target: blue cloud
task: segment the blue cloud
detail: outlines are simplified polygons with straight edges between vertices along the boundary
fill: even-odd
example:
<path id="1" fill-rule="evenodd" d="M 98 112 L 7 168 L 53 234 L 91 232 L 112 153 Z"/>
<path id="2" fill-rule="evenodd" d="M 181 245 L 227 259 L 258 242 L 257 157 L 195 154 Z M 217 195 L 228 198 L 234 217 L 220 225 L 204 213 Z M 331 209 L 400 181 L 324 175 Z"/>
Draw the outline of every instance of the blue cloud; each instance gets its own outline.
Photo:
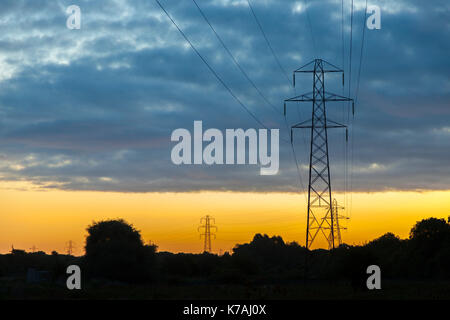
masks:
<path id="1" fill-rule="evenodd" d="M 65 9 L 71 1 L 2 1 L 0 48 L 0 177 L 8 181 L 27 180 L 41 187 L 77 190 L 108 190 L 128 192 L 217 190 L 268 191 L 298 191 L 300 187 L 289 144 L 280 141 L 280 173 L 276 176 L 260 176 L 258 166 L 174 166 L 170 160 L 170 133 L 177 128 L 191 129 L 194 120 L 203 120 L 204 126 L 216 128 L 258 128 L 258 124 L 238 105 L 186 43 L 154 1 L 77 1 L 82 11 L 82 30 L 67 30 Z M 436 1 L 431 5 L 418 1 L 379 1 L 382 11 L 382 30 L 366 31 L 365 50 L 356 117 L 350 120 L 353 127 L 349 150 L 354 189 L 364 191 L 387 190 L 448 189 L 450 185 L 449 76 L 449 6 L 446 1 Z M 281 129 L 281 137 L 289 139 L 281 113 L 283 100 L 294 95 L 286 76 L 277 65 L 258 28 L 245 1 L 222 1 L 198 2 L 235 57 L 271 103 L 279 108 L 279 113 L 273 111 L 237 69 L 191 1 L 162 1 L 179 25 L 203 55 L 236 94 L 266 126 Z M 342 64 L 340 1 L 309 1 L 310 26 L 302 1 L 266 1 L 253 3 L 254 9 L 284 68 L 289 72 L 318 56 L 338 65 Z M 344 134 L 333 132 L 330 136 L 333 188 L 340 191 L 344 189 Z M 353 37 L 352 97 L 355 93 L 362 31 L 364 1 L 355 1 Z M 308 157 L 308 132 L 295 132 L 295 149 L 301 165 L 302 181 L 306 185 Z M 298 111 L 289 110 L 287 121 L 292 124 L 309 118 L 311 106 L 304 103 Z M 345 67 L 349 81 L 349 8 L 345 5 Z M 338 121 L 347 121 L 345 104 L 329 104 L 329 115 Z M 311 91 L 312 78 L 298 78 L 297 92 Z M 327 81 L 328 90 L 341 93 L 340 79 L 331 76 Z"/>

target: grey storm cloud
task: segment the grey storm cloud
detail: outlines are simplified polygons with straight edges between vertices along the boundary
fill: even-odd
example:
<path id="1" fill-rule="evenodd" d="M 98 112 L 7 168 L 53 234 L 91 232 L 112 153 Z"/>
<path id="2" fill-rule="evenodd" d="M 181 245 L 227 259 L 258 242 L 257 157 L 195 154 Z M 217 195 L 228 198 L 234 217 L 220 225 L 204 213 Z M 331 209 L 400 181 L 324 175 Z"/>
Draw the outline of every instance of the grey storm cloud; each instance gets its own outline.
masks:
<path id="1" fill-rule="evenodd" d="M 260 127 L 213 76 L 153 0 L 77 1 L 82 13 L 81 30 L 66 29 L 66 9 L 73 1 L 35 1 L 3 0 L 0 7 L 0 178 L 4 181 L 30 181 L 40 188 L 131 192 L 221 190 L 268 192 L 294 192 L 306 186 L 309 132 L 295 132 L 294 141 L 302 178 L 299 182 L 282 113 L 283 100 L 295 94 L 289 82 L 293 70 L 318 56 L 339 66 L 343 63 L 341 33 L 341 0 L 306 1 L 252 1 L 253 8 L 284 70 L 277 65 L 251 13 L 246 0 L 197 1 L 230 50 L 253 81 L 277 110 L 268 105 L 235 66 L 191 1 L 161 1 L 180 27 L 223 80 L 265 126 L 280 129 L 280 172 L 273 176 L 260 176 L 258 166 L 242 165 L 174 165 L 169 157 L 174 143 L 170 141 L 171 132 L 178 128 L 193 129 L 193 120 L 202 120 L 204 128 L 256 128 Z M 344 190 L 346 183 L 345 162 L 355 191 L 400 190 L 438 190 L 450 188 L 450 64 L 449 60 L 450 6 L 447 1 L 379 1 L 372 3 L 381 6 L 381 30 L 365 30 L 364 54 L 355 118 L 350 117 L 350 141 L 346 147 L 343 132 L 330 132 L 331 171 L 334 190 Z M 359 67 L 365 0 L 354 0 L 351 96 L 355 98 Z M 349 81 L 350 1 L 344 0 L 344 67 L 346 71 L 346 95 Z M 303 103 L 299 108 L 289 107 L 287 119 L 289 125 L 308 119 L 312 105 Z M 328 104 L 329 117 L 347 123 L 347 104 Z M 311 91 L 312 79 L 297 77 L 297 93 Z M 331 75 L 327 80 L 327 90 L 340 94 L 342 90 L 339 79 Z"/>

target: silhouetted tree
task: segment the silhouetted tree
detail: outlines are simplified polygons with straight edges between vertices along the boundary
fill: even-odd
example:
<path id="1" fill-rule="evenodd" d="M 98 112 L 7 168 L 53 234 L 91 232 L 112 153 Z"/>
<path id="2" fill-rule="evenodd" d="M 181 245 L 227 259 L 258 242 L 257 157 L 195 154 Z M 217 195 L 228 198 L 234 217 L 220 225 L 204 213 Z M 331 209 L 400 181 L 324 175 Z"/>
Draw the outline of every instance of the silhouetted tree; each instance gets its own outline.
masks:
<path id="1" fill-rule="evenodd" d="M 410 237 L 408 254 L 410 257 L 409 274 L 415 275 L 420 277 L 449 278 L 448 271 L 450 267 L 450 224 L 445 221 L 445 219 L 429 218 L 417 222 L 410 232 Z M 414 262 L 411 260 L 414 256 Z"/>
<path id="2" fill-rule="evenodd" d="M 368 251 L 376 258 L 383 273 L 383 277 L 385 278 L 403 276 L 405 272 L 404 265 L 407 262 L 403 259 L 405 258 L 404 252 L 407 244 L 405 240 L 401 240 L 399 237 L 394 234 L 389 232 L 378 238 L 371 241 L 365 246 Z"/>
<path id="3" fill-rule="evenodd" d="M 445 221 L 445 219 L 429 218 L 420 221 L 416 223 L 413 227 L 410 232 L 410 239 L 416 240 L 420 240 L 422 241 L 428 239 L 438 240 L 449 235 L 450 229 L 450 224 Z"/>
<path id="4" fill-rule="evenodd" d="M 401 241 L 399 237 L 394 234 L 390 232 L 388 232 L 382 236 L 371 241 L 367 244 L 370 247 L 378 247 L 383 249 L 393 247 L 395 247 L 399 245 Z"/>
<path id="5" fill-rule="evenodd" d="M 95 222 L 87 228 L 88 234 L 85 247 L 85 259 L 88 275 L 107 279 L 131 282 L 141 282 L 150 280 L 154 267 L 156 246 L 152 245 L 144 245 L 139 231 L 122 219 Z"/>
<path id="6" fill-rule="evenodd" d="M 82 275 L 128 282 L 141 283 L 150 280 L 156 274 L 160 283 L 182 285 L 209 284 L 243 284 L 251 288 L 258 284 L 271 285 L 294 284 L 306 275 L 308 280 L 332 283 L 339 283 L 344 280 L 356 290 L 366 290 L 367 266 L 374 264 L 380 266 L 382 273 L 382 279 L 448 279 L 450 267 L 450 224 L 443 219 L 430 218 L 418 222 L 412 227 L 409 239 L 401 239 L 390 232 L 363 245 L 353 246 L 344 244 L 333 250 L 318 249 L 310 250 L 308 254 L 308 271 L 304 273 L 307 249 L 294 242 L 288 244 L 279 236 L 256 234 L 249 243 L 238 244 L 234 247 L 232 255 L 226 253 L 221 256 L 209 253 L 195 254 L 161 252 L 156 255 L 156 246 L 148 246 L 144 245 L 139 231 L 123 220 L 108 220 L 94 223 L 87 228 L 88 234 L 85 247 L 86 253 L 85 257 L 74 257 L 54 252 L 50 255 L 31 253 L 16 249 L 10 254 L 0 255 L 0 275 L 15 276 L 24 276 L 29 268 L 50 272 L 54 280 L 63 284 L 67 276 L 66 271 L 67 265 L 84 263 Z"/>
<path id="7" fill-rule="evenodd" d="M 234 265 L 245 274 L 252 275 L 260 274 L 266 278 L 268 276 L 273 279 L 278 278 L 282 275 L 288 275 L 295 278 L 299 277 L 300 271 L 304 266 L 304 256 L 306 249 L 300 246 L 296 242 L 286 244 L 280 236 L 276 236 L 270 237 L 267 235 L 256 234 L 251 242 L 247 244 L 237 244 L 233 250 L 233 257 Z"/>

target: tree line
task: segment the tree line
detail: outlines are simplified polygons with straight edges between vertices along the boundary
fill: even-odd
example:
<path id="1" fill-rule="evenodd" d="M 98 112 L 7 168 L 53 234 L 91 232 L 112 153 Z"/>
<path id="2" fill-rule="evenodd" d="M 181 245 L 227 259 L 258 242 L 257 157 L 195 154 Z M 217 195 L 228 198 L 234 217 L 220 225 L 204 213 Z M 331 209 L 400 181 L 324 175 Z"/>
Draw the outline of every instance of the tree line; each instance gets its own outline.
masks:
<path id="1" fill-rule="evenodd" d="M 295 242 L 286 242 L 279 236 L 256 234 L 249 243 L 237 244 L 230 253 L 219 255 L 208 253 L 197 254 L 158 252 L 156 245 L 143 243 L 140 232 L 127 222 L 120 219 L 95 222 L 87 228 L 88 234 L 85 245 L 85 255 L 81 257 L 63 255 L 53 252 L 50 256 L 43 253 L 29 253 L 19 250 L 0 256 L 0 276 L 23 275 L 29 267 L 50 271 L 52 282 L 64 278 L 66 267 L 71 264 L 78 264 L 83 271 L 83 279 L 94 280 L 115 281 L 136 284 L 156 283 L 175 284 L 279 284 L 306 281 L 347 281 L 358 287 L 366 277 L 366 268 L 370 265 L 377 265 L 381 268 L 383 279 L 410 279 L 414 280 L 427 279 L 441 280 L 450 279 L 450 223 L 444 219 L 428 218 L 418 222 L 413 226 L 407 239 L 401 239 L 392 233 L 388 233 L 363 245 L 355 246 L 344 244 L 333 250 L 309 250 Z"/>

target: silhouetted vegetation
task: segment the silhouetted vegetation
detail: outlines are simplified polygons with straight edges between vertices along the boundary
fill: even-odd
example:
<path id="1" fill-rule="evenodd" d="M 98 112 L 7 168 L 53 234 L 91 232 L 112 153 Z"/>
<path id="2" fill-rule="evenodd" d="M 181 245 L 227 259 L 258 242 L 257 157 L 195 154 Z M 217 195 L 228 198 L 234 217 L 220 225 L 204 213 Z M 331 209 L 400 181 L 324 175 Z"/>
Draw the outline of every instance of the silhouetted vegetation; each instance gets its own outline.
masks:
<path id="1" fill-rule="evenodd" d="M 443 219 L 429 218 L 416 223 L 412 228 L 408 239 L 401 239 L 392 233 L 388 233 L 361 246 L 342 245 L 332 251 L 320 249 L 309 251 L 295 242 L 285 243 L 281 237 L 256 234 L 250 243 L 236 245 L 231 254 L 227 252 L 221 256 L 209 253 L 195 254 L 160 252 L 156 254 L 156 245 L 144 245 L 139 231 L 123 220 L 108 220 L 95 223 L 87 228 L 88 234 L 85 247 L 86 253 L 83 258 L 57 254 L 27 253 L 21 250 L 14 250 L 11 254 L 0 255 L 0 279 L 25 277 L 28 268 L 50 272 L 50 282 L 63 286 L 67 265 L 77 264 L 82 267 L 84 280 L 93 288 L 108 286 L 117 297 L 122 297 L 112 286 L 116 285 L 139 284 L 151 285 L 154 290 L 141 293 L 147 298 L 171 298 L 170 293 L 179 297 L 194 298 L 187 293 L 196 291 L 192 288 L 217 288 L 209 292 L 212 296 L 202 296 L 203 298 L 222 297 L 234 298 L 251 297 L 256 298 L 293 296 L 306 298 L 306 292 L 320 297 L 333 288 L 342 294 L 366 292 L 367 266 L 374 264 L 380 266 L 383 281 L 400 281 L 407 284 L 417 283 L 425 289 L 413 291 L 415 297 L 428 293 L 433 297 L 433 288 L 450 281 L 450 224 Z M 450 297 L 448 286 L 440 290 L 440 296 Z M 412 292 L 400 286 L 396 290 L 406 296 Z M 322 291 L 306 291 L 307 285 L 319 288 L 325 286 Z M 305 291 L 296 292 L 292 286 L 302 287 Z M 108 298 L 106 291 L 95 293 Z M 177 288 L 176 294 L 169 288 Z"/>
<path id="2" fill-rule="evenodd" d="M 108 220 L 94 223 L 87 228 L 88 234 L 85 247 L 85 266 L 88 277 L 97 277 L 112 280 L 124 281 L 137 283 L 150 281 L 155 273 L 155 258 L 156 246 L 152 245 L 144 245 L 140 233 L 131 225 L 122 220 Z"/>
<path id="3" fill-rule="evenodd" d="M 29 269 L 42 270 L 49 271 L 52 281 L 57 282 L 65 282 L 66 273 L 66 267 L 71 264 L 75 264 L 80 262 L 80 259 L 72 256 L 58 254 L 56 252 L 51 255 L 47 255 L 43 252 L 27 253 L 23 250 L 13 250 L 10 254 L 0 255 L 0 278 L 5 277 L 24 277 Z"/>

